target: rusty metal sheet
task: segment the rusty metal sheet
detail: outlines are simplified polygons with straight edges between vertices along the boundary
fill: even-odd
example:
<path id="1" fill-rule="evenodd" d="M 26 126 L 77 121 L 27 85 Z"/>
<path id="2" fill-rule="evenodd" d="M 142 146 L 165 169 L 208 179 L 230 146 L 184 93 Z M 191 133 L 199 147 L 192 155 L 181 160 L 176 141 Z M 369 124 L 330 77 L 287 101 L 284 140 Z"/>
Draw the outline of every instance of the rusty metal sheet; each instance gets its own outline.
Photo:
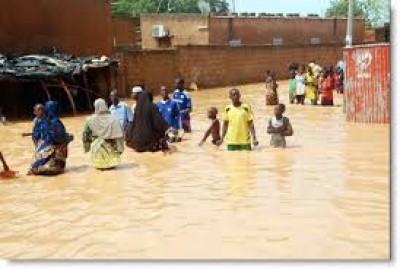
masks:
<path id="1" fill-rule="evenodd" d="M 344 49 L 344 58 L 346 66 L 345 75 L 345 105 L 346 117 L 348 121 L 366 123 L 389 123 L 390 119 L 390 44 L 375 44 L 369 45 L 356 46 Z"/>

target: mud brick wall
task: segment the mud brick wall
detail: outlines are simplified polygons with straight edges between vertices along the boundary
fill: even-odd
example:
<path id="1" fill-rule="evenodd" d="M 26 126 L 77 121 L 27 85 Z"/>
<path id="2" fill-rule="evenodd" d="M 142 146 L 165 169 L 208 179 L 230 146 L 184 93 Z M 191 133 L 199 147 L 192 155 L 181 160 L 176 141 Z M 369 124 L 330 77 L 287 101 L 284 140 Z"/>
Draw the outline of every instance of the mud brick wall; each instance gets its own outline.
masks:
<path id="1" fill-rule="evenodd" d="M 343 52 L 342 46 L 333 45 L 325 46 L 285 46 L 281 47 L 265 46 L 246 46 L 234 48 L 227 46 L 181 46 L 174 50 L 119 51 L 116 56 L 121 60 L 120 65 L 124 82 L 123 92 L 129 95 L 129 89 L 136 84 L 145 84 L 152 90 L 162 85 L 172 87 L 176 76 L 180 75 L 184 77 L 188 85 L 193 82 L 201 88 L 263 82 L 267 70 L 273 70 L 277 72 L 279 79 L 288 79 L 288 65 L 293 62 L 306 63 L 313 59 L 324 66 L 336 65 L 337 61 L 342 58 Z"/>
<path id="2" fill-rule="evenodd" d="M 112 52 L 112 35 L 111 12 L 109 0 L 14 0 L 10 1 L 0 1 L 0 53 L 35 53 L 39 52 L 44 48 L 56 47 L 66 52 L 78 55 L 88 55 L 99 54 L 110 55 Z"/>
<path id="3" fill-rule="evenodd" d="M 114 16 L 113 18 L 112 16 L 113 36 L 113 42 L 115 46 L 126 46 L 131 47 L 135 46 L 138 38 L 137 33 L 135 27 L 136 20 L 139 20 L 136 18 L 121 16 Z"/>
<path id="4" fill-rule="evenodd" d="M 124 50 L 116 53 L 115 55 L 120 61 L 120 80 L 119 84 L 121 88 L 119 90 L 126 96 L 130 96 L 130 89 L 135 85 L 141 84 L 146 85 L 149 90 L 155 91 L 162 85 L 169 87 L 173 86 L 176 74 L 176 55 L 175 50 L 153 50 L 149 51 L 143 50 L 140 51 L 136 50 Z"/>

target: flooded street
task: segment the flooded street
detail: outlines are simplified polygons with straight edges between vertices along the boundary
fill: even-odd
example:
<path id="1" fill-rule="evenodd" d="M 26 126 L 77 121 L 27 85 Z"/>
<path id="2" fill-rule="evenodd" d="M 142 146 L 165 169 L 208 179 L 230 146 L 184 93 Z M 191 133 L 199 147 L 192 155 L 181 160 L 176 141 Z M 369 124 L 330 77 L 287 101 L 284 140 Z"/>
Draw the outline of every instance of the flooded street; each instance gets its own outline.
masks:
<path id="1" fill-rule="evenodd" d="M 237 259 L 386 259 L 389 255 L 389 126 L 346 123 L 342 106 L 322 107 L 287 105 L 286 115 L 291 119 L 295 135 L 287 139 L 288 149 L 270 149 L 267 122 L 274 108 L 264 106 L 264 84 L 255 84 L 241 87 L 243 100 L 252 106 L 255 114 L 255 124 L 260 146 L 252 152 L 227 153 L 224 146 L 218 149 L 208 143 L 201 148 L 197 145 L 209 123 L 206 114 L 207 107 L 213 105 L 218 107 L 221 116 L 222 109 L 228 102 L 228 88 L 192 92 L 194 107 L 192 125 L 194 133 L 184 136 L 184 142 L 177 145 L 177 152 L 171 155 L 160 153 L 138 154 L 129 149 L 124 152 L 121 164 L 116 171 L 99 172 L 89 165 L 90 156 L 84 154 L 80 134 L 85 117 L 62 118 L 68 130 L 75 135 L 75 141 L 70 145 L 66 174 L 51 178 L 25 176 L 31 160 L 33 146 L 30 138 L 21 138 L 21 133 L 31 130 L 32 122 L 22 122 L 0 127 L 0 148 L 12 169 L 20 171 L 20 177 L 13 181 L 0 181 L 0 257 L 12 259 L 63 258 L 86 259 L 114 258 L 137 259 L 206 259 L 238 258 Z M 288 105 L 287 83 L 281 82 L 280 99 Z M 340 96 L 334 101 L 341 105 L 342 101 Z"/>

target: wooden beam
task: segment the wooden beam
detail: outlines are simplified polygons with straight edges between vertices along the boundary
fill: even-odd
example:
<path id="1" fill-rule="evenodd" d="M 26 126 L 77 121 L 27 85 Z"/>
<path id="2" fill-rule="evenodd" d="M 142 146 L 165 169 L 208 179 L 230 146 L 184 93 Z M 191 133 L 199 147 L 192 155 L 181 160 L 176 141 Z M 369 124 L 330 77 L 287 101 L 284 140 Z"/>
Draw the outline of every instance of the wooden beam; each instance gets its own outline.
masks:
<path id="1" fill-rule="evenodd" d="M 77 114 L 76 106 L 74 102 L 73 97 L 70 91 L 65 82 L 61 79 L 60 78 L 60 83 L 62 87 L 66 93 L 70 101 L 70 102 L 73 112 L 74 115 Z"/>
<path id="2" fill-rule="evenodd" d="M 42 88 L 45 92 L 47 96 L 48 101 L 49 101 L 51 100 L 51 96 L 48 90 L 46 83 L 41 80 L 40 83 L 40 84 Z"/>

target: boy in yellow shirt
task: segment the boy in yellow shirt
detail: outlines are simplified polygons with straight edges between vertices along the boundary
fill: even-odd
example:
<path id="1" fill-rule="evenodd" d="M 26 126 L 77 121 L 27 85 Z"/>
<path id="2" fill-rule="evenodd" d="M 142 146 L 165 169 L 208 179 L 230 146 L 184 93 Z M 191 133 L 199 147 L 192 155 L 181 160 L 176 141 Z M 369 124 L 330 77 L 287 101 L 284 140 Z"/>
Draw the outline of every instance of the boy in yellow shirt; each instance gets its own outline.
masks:
<path id="1" fill-rule="evenodd" d="M 238 89 L 230 89 L 229 96 L 232 102 L 232 103 L 225 108 L 222 119 L 223 119 L 222 138 L 217 144 L 221 146 L 226 136 L 227 151 L 234 151 L 251 150 L 251 136 L 253 140 L 253 145 L 256 146 L 259 144 L 256 137 L 256 134 L 253 122 L 253 114 L 250 106 L 240 101 L 241 96 Z"/>

